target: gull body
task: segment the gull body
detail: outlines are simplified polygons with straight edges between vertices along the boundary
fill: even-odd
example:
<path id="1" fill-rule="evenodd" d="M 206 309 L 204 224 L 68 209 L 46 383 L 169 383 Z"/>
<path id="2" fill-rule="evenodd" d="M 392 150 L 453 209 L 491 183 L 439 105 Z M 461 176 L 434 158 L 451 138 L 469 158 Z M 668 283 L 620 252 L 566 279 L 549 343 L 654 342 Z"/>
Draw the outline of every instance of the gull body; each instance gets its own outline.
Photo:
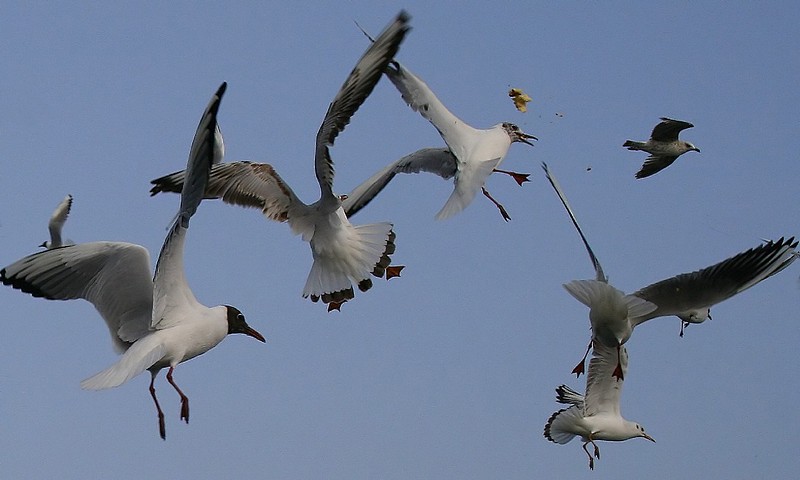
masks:
<path id="1" fill-rule="evenodd" d="M 319 200 L 311 204 L 303 203 L 270 164 L 243 161 L 216 164 L 212 167 L 204 198 L 221 198 L 224 202 L 236 205 L 259 208 L 267 218 L 281 222 L 288 222 L 293 233 L 299 235 L 310 244 L 314 260 L 303 291 L 303 297 L 309 297 L 316 302 L 321 298 L 332 309 L 337 308 L 344 302 L 354 297 L 353 283 L 363 292 L 372 287 L 371 275 L 390 277 L 399 273 L 399 267 L 388 269 L 391 255 L 395 250 L 393 229 L 389 222 L 355 226 L 350 223 L 342 207 L 342 198 L 333 192 L 334 169 L 329 149 L 337 136 L 349 122 L 352 116 L 373 90 L 386 66 L 396 53 L 408 30 L 409 16 L 402 11 L 362 56 L 331 103 L 316 137 L 315 170 L 321 193 Z M 181 171 L 152 180 L 151 196 L 163 191 L 178 192 L 182 187 L 185 172 Z"/>
<path id="2" fill-rule="evenodd" d="M 50 235 L 50 240 L 44 242 L 39 246 L 49 249 L 56 248 L 62 246 L 64 243 L 62 239 L 62 230 L 70 212 L 73 200 L 73 196 L 68 194 L 59 204 L 53 212 L 48 223 L 48 228 Z"/>
<path id="3" fill-rule="evenodd" d="M 532 145 L 529 140 L 537 138 L 523 132 L 514 123 L 504 122 L 487 129 L 477 129 L 464 122 L 449 111 L 424 81 L 398 62 L 394 61 L 386 68 L 386 74 L 395 86 L 411 109 L 419 113 L 435 127 L 445 142 L 455 161 L 454 190 L 435 218 L 439 220 L 446 219 L 458 213 L 471 203 L 479 190 L 497 206 L 504 220 L 508 221 L 510 217 L 503 206 L 490 195 L 484 184 L 491 173 L 498 172 L 511 175 L 520 185 L 527 180 L 527 174 L 497 170 L 513 142 L 520 142 Z M 451 169 L 421 168 L 419 170 L 437 173 Z M 441 156 L 429 161 L 439 164 Z"/>
<path id="4" fill-rule="evenodd" d="M 35 296 L 53 300 L 84 299 L 92 303 L 106 322 L 116 351 L 123 354 L 117 363 L 80 383 L 83 388 L 95 390 L 117 387 L 148 369 L 151 374 L 150 391 L 158 412 L 160 437 L 165 438 L 164 416 L 155 393 L 154 382 L 159 370 L 168 368 L 167 379 L 181 397 L 181 420 L 189 421 L 189 400 L 173 380 L 173 371 L 178 364 L 205 353 L 223 340 L 228 334 L 243 333 L 263 342 L 265 338 L 247 324 L 241 312 L 233 306 L 206 307 L 197 301 L 187 283 L 184 272 L 183 251 L 189 222 L 201 200 L 216 147 L 214 133 L 218 108 L 226 87 L 224 82 L 212 98 L 201 119 L 189 155 L 187 181 L 181 196 L 181 203 L 177 217 L 164 242 L 151 281 L 149 252 L 140 245 L 122 242 L 91 242 L 51 249 L 28 256 L 3 269 L 0 274 L 3 283 Z"/>
<path id="5" fill-rule="evenodd" d="M 620 400 L 624 374 L 627 370 L 628 356 L 626 348 L 622 346 L 618 351 L 597 342 L 594 347 L 586 382 L 585 397 L 563 384 L 556 389 L 558 402 L 571 405 L 552 414 L 545 425 L 544 437 L 555 443 L 566 444 L 576 436 L 580 436 L 584 443 L 583 448 L 589 459 L 589 468 L 594 469 L 594 458 L 601 458 L 595 440 L 622 441 L 639 437 L 655 442 L 653 438 L 646 434 L 643 427 L 637 423 L 627 420 L 620 415 Z M 620 378 L 615 378 L 614 371 L 617 363 L 623 374 Z M 594 457 L 587 449 L 588 443 L 594 446 Z"/>
<path id="6" fill-rule="evenodd" d="M 681 155 L 689 151 L 701 151 L 691 143 L 683 141 L 678 138 L 680 132 L 685 129 L 691 128 L 695 125 L 688 122 L 661 117 L 661 122 L 655 126 L 649 139 L 643 142 L 628 140 L 622 146 L 634 151 L 639 150 L 651 153 L 635 176 L 640 179 L 650 176 L 669 166 Z"/>
<path id="7" fill-rule="evenodd" d="M 575 280 L 564 285 L 565 289 L 579 301 L 590 308 L 590 320 L 594 339 L 610 347 L 622 345 L 629 339 L 635 327 L 652 318 L 675 315 L 681 320 L 681 337 L 685 326 L 691 323 L 701 323 L 710 317 L 711 307 L 755 285 L 765 279 L 783 270 L 797 258 L 797 242 L 793 237 L 766 242 L 713 265 L 693 272 L 680 274 L 647 286 L 627 295 L 610 285 L 573 212 L 559 184 L 547 166 L 543 164 L 547 177 L 565 208 L 581 238 L 594 266 L 596 277 L 592 280 Z M 583 372 L 583 359 L 572 372 L 578 375 Z M 620 378 L 622 374 L 619 368 L 614 374 Z"/>

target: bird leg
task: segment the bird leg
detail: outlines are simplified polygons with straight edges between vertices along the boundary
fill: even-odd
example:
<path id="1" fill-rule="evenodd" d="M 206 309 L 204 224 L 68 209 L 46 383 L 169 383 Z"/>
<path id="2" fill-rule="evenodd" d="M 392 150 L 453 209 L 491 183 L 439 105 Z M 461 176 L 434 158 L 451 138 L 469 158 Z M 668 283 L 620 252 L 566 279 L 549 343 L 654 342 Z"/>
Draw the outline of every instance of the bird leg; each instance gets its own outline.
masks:
<path id="1" fill-rule="evenodd" d="M 165 441 L 165 425 L 164 414 L 161 408 L 157 399 L 155 390 L 154 386 L 154 382 L 157 372 L 151 374 L 151 380 L 149 388 L 150 393 L 153 400 L 157 409 L 158 418 L 159 422 L 159 429 L 160 437 Z"/>
<path id="2" fill-rule="evenodd" d="M 620 353 L 621 346 L 619 344 L 617 347 L 618 364 L 612 374 L 613 377 L 617 378 L 618 382 L 624 380 L 624 377 L 621 366 Z"/>
<path id="3" fill-rule="evenodd" d="M 576 378 L 579 378 L 580 374 L 585 372 L 585 361 L 592 346 L 592 341 L 590 340 L 589 344 L 585 353 L 582 359 L 571 372 L 576 374 Z"/>
<path id="4" fill-rule="evenodd" d="M 482 191 L 484 195 L 496 205 L 504 219 L 507 223 L 511 218 L 508 214 L 502 204 L 498 202 L 493 198 L 485 187 L 482 187 Z"/>
<path id="5" fill-rule="evenodd" d="M 181 408 L 180 419 L 185 421 L 188 425 L 189 421 L 189 399 L 181 390 L 176 384 L 173 379 L 173 375 L 174 367 L 170 366 L 170 367 L 166 376 L 169 383 L 172 385 L 179 395 L 181 400 Z"/>
<path id="6" fill-rule="evenodd" d="M 531 181 L 529 179 L 530 174 L 526 174 L 515 172 L 497 169 L 493 169 L 493 172 L 502 173 L 506 174 L 512 177 L 521 187 L 523 183 Z"/>

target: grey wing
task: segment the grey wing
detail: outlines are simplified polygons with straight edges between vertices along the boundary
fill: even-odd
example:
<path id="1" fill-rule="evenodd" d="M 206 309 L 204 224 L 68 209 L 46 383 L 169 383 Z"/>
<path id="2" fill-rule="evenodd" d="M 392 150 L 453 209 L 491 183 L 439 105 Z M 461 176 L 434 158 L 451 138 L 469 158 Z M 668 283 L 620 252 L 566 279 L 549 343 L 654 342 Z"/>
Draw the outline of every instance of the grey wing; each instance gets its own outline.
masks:
<path id="1" fill-rule="evenodd" d="M 578 223 L 573 211 L 570 206 L 563 191 L 554 175 L 551 172 L 547 164 L 543 162 L 542 165 L 547 178 L 557 194 L 561 202 L 567 211 L 582 240 L 589 255 L 596 272 L 596 280 L 607 283 L 608 279 L 605 275 L 600 263 L 590 246 L 581 228 Z"/>
<path id="2" fill-rule="evenodd" d="M 62 245 L 62 230 L 70 212 L 73 199 L 72 195 L 68 194 L 58 205 L 52 214 L 48 224 L 48 227 L 51 239 L 49 248 L 54 248 Z"/>
<path id="3" fill-rule="evenodd" d="M 204 198 L 209 199 L 221 199 L 226 203 L 246 207 L 260 208 L 267 218 L 281 222 L 287 221 L 293 206 L 303 204 L 270 164 L 239 161 L 237 162 L 223 163 L 212 166 Z M 179 171 L 151 181 L 151 196 L 161 192 L 181 192 L 185 171 Z"/>
<path id="4" fill-rule="evenodd" d="M 332 186 L 334 171 L 329 149 L 338 135 L 347 125 L 353 115 L 370 94 L 380 79 L 385 68 L 396 54 L 403 39 L 410 28 L 408 24 L 409 16 L 402 10 L 395 19 L 378 37 L 369 47 L 359 60 L 330 104 L 316 138 L 315 167 L 316 176 L 322 190 L 323 196 L 332 196 Z"/>
<path id="5" fill-rule="evenodd" d="M 225 92 L 227 85 L 224 81 L 210 100 L 202 116 L 195 133 L 190 150 L 187 166 L 182 189 L 181 202 L 179 213 L 179 220 L 184 228 L 188 227 L 189 218 L 193 215 L 203 198 L 211 166 L 224 148 L 218 143 L 221 138 L 217 122 L 217 115 L 221 100 Z"/>
<path id="6" fill-rule="evenodd" d="M 589 364 L 586 383 L 585 406 L 584 412 L 587 416 L 602 413 L 610 413 L 619 414 L 620 398 L 624 381 L 613 376 L 617 363 L 617 348 L 604 346 L 601 342 L 594 341 L 593 346 L 593 354 Z M 619 361 L 622 371 L 622 379 L 627 372 L 628 356 L 626 348 L 623 344 L 619 349 Z"/>
<path id="7" fill-rule="evenodd" d="M 348 194 L 342 205 L 345 211 L 346 216 L 350 217 L 359 211 L 375 198 L 398 173 L 414 173 L 425 172 L 432 173 L 446 179 L 452 178 L 457 171 L 456 160 L 448 148 L 424 148 L 403 157 L 387 166 L 359 185 Z"/>
<path id="8" fill-rule="evenodd" d="M 631 294 L 656 304 L 658 308 L 650 314 L 632 320 L 635 325 L 656 317 L 679 314 L 688 311 L 713 306 L 749 288 L 784 269 L 796 259 L 798 254 L 795 249 L 799 243 L 792 237 L 785 240 L 771 241 L 745 251 L 716 264 L 694 272 L 681 274 L 645 287 Z"/>
<path id="9" fill-rule="evenodd" d="M 152 314 L 152 298 L 153 286 L 150 276 L 150 259 L 146 249 L 138 245 L 121 242 L 91 242 L 57 248 L 40 252 L 23 258 L 0 271 L 2 283 L 37 297 L 56 300 L 84 299 L 92 303 L 106 322 L 116 350 L 122 351 L 148 331 Z"/>
<path id="10" fill-rule="evenodd" d="M 652 155 L 647 157 L 640 170 L 636 173 L 635 177 L 638 179 L 644 178 L 652 175 L 662 170 L 672 164 L 677 158 L 677 156 L 660 156 Z"/>
<path id="11" fill-rule="evenodd" d="M 665 117 L 661 117 L 661 122 L 655 126 L 652 132 L 651 137 L 653 140 L 667 142 L 677 140 L 680 132 L 685 129 L 694 127 L 694 125 L 688 122 L 672 119 Z"/>

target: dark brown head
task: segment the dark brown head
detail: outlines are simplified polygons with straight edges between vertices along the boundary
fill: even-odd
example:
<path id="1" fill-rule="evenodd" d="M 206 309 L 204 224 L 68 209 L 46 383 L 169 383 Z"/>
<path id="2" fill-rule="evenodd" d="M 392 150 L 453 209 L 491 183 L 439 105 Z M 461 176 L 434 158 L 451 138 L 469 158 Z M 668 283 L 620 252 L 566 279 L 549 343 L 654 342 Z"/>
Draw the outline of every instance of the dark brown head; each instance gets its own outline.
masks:
<path id="1" fill-rule="evenodd" d="M 228 334 L 241 333 L 252 337 L 262 342 L 265 342 L 265 338 L 258 332 L 252 328 L 246 323 L 244 315 L 235 307 L 226 305 L 227 311 Z"/>

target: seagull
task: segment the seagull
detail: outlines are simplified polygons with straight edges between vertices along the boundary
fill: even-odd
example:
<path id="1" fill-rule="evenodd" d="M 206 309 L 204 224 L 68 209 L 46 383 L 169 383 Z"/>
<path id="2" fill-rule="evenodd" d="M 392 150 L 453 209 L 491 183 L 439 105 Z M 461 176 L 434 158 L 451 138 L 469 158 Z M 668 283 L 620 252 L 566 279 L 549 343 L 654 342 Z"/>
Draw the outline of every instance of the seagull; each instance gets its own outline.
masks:
<path id="1" fill-rule="evenodd" d="M 634 328 L 645 321 L 658 317 L 675 315 L 681 320 L 680 336 L 683 336 L 684 327 L 693 323 L 701 323 L 711 318 L 710 311 L 711 307 L 751 287 L 784 269 L 796 259 L 798 242 L 792 237 L 763 243 L 711 266 L 689 273 L 680 274 L 652 284 L 627 295 L 610 285 L 596 256 L 590 246 L 558 182 L 547 166 L 543 164 L 546 175 L 568 213 L 582 240 L 595 269 L 596 276 L 595 280 L 575 280 L 564 285 L 565 289 L 580 302 L 589 307 L 593 341 L 609 347 L 621 347 L 630 337 Z M 572 372 L 579 376 L 584 370 L 584 361 L 592 344 L 591 340 L 586 354 Z M 622 381 L 624 373 L 619 363 L 613 375 Z"/>
<path id="2" fill-rule="evenodd" d="M 244 315 L 236 307 L 225 305 L 208 308 L 197 301 L 186 281 L 183 263 L 184 244 L 189 222 L 202 199 L 214 148 L 214 130 L 218 108 L 226 87 L 224 82 L 212 98 L 202 117 L 191 147 L 188 164 L 188 181 L 181 195 L 181 205 L 176 219 L 164 241 L 156 266 L 154 278 L 150 278 L 150 259 L 148 251 L 140 245 L 122 242 L 90 242 L 47 250 L 25 257 L 0 271 L 0 278 L 4 284 L 38 297 L 54 300 L 84 299 L 92 303 L 106 322 L 116 351 L 123 354 L 119 361 L 103 371 L 81 382 L 83 388 L 91 390 L 107 389 L 121 385 L 146 370 L 151 374 L 149 390 L 157 410 L 160 438 L 166 439 L 164 416 L 155 393 L 154 380 L 161 369 L 168 368 L 166 378 L 181 398 L 180 419 L 189 422 L 189 400 L 173 380 L 173 371 L 178 364 L 205 353 L 223 340 L 228 334 L 241 333 L 264 342 L 264 337 L 246 323 Z"/>
<path id="3" fill-rule="evenodd" d="M 309 242 L 314 260 L 302 296 L 316 302 L 321 298 L 330 310 L 339 309 L 342 303 L 354 298 L 353 283 L 363 292 L 372 287 L 371 275 L 390 278 L 399 275 L 400 266 L 390 266 L 390 256 L 395 250 L 395 234 L 391 223 L 380 223 L 354 226 L 349 221 L 342 206 L 342 198 L 333 192 L 334 170 L 329 148 L 355 112 L 373 90 L 388 62 L 392 59 L 409 29 L 409 16 L 402 11 L 362 56 L 331 103 L 316 137 L 315 170 L 321 193 L 319 200 L 311 204 L 303 203 L 270 164 L 244 161 L 214 164 L 211 171 L 204 198 L 221 198 L 223 202 L 241 206 L 259 208 L 268 219 L 288 223 L 293 233 L 302 236 L 303 240 Z M 177 192 L 181 190 L 185 173 L 180 171 L 152 180 L 151 196 L 161 192 Z"/>
<path id="4" fill-rule="evenodd" d="M 70 212 L 73 200 L 73 196 L 68 194 L 59 204 L 53 212 L 49 221 L 48 226 L 51 239 L 42 243 L 40 246 L 49 249 L 60 247 L 63 245 L 61 233 L 64 225 Z"/>
<path id="5" fill-rule="evenodd" d="M 564 404 L 571 404 L 568 408 L 559 410 L 550 416 L 544 428 L 544 437 L 554 443 L 563 444 L 570 442 L 577 434 L 583 441 L 583 448 L 589 459 L 589 469 L 594 469 L 594 458 L 600 459 L 599 449 L 595 440 L 622 441 L 639 437 L 655 442 L 653 438 L 646 433 L 640 424 L 626 420 L 620 413 L 620 399 L 623 381 L 613 378 L 612 370 L 617 368 L 611 366 L 618 362 L 624 374 L 627 369 L 628 359 L 627 349 L 623 345 L 618 353 L 600 342 L 596 342 L 586 381 L 586 396 L 582 395 L 564 384 L 556 388 L 557 402 Z M 594 457 L 586 447 L 591 443 L 594 448 Z M 615 359 L 619 354 L 620 362 Z"/>
<path id="6" fill-rule="evenodd" d="M 484 186 L 486 180 L 491 173 L 496 172 L 510 175 L 520 186 L 528 180 L 529 175 L 498 169 L 512 143 L 519 142 L 533 146 L 529 139 L 538 140 L 535 136 L 524 133 L 516 124 L 504 122 L 487 129 L 476 129 L 455 116 L 446 108 L 424 81 L 394 59 L 384 71 L 412 110 L 418 112 L 436 128 L 447 145 L 452 157 L 443 157 L 434 151 L 430 156 L 421 155 L 422 150 L 416 152 L 416 168 L 395 170 L 388 179 L 384 176 L 385 184 L 396 174 L 423 171 L 436 174 L 445 179 L 454 178 L 454 190 L 445 204 L 434 218 L 444 220 L 458 213 L 471 203 L 479 189 L 499 210 L 504 220 L 509 221 L 510 217 L 502 204 L 495 200 Z M 383 188 L 375 190 L 373 197 Z M 373 39 L 361 29 L 368 38 Z"/>
<path id="7" fill-rule="evenodd" d="M 685 129 L 691 128 L 695 125 L 688 122 L 661 117 L 661 122 L 654 127 L 650 139 L 645 142 L 628 140 L 622 145 L 632 151 L 641 150 L 651 153 L 635 176 L 639 179 L 650 176 L 671 165 L 679 156 L 689 151 L 701 152 L 699 148 L 690 143 L 678 139 L 679 133 Z"/>

